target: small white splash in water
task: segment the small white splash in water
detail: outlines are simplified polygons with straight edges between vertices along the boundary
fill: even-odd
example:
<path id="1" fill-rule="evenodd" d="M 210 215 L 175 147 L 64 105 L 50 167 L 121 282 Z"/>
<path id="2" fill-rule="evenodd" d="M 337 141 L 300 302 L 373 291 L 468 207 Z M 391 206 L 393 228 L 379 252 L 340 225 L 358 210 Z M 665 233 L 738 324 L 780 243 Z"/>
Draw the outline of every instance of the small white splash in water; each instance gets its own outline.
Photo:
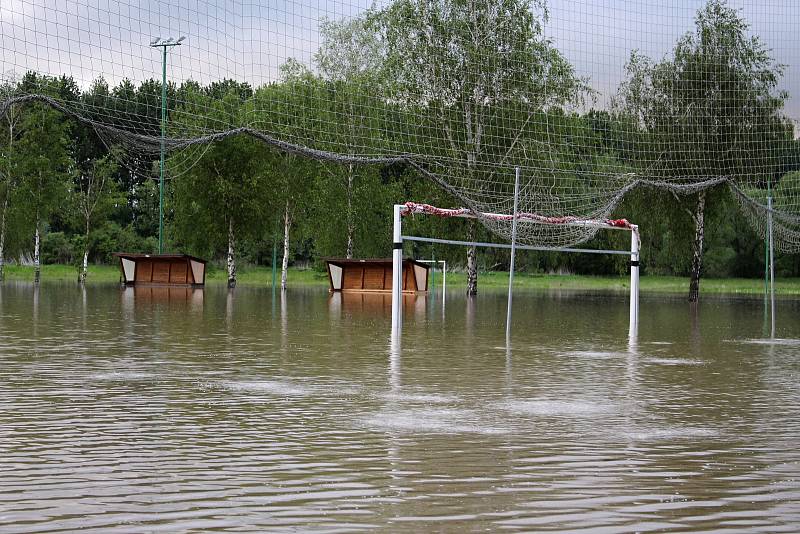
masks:
<path id="1" fill-rule="evenodd" d="M 129 381 L 148 380 L 154 378 L 156 375 L 140 372 L 133 372 L 120 371 L 116 372 L 112 372 L 95 374 L 89 377 L 95 380 L 124 381 Z"/>
<path id="2" fill-rule="evenodd" d="M 231 391 L 244 392 L 263 393 L 281 396 L 302 396 L 307 395 L 311 392 L 309 388 L 283 381 L 262 380 L 260 381 L 229 381 L 221 382 L 220 386 Z"/>
<path id="3" fill-rule="evenodd" d="M 499 407 L 517 414 L 528 415 L 553 416 L 586 416 L 614 412 L 615 408 L 612 404 L 592 401 L 574 401 L 546 400 L 514 400 L 501 403 Z"/>
<path id="4" fill-rule="evenodd" d="M 663 427 L 659 428 L 645 428 L 623 433 L 628 439 L 648 441 L 646 440 L 667 440 L 682 439 L 705 438 L 717 437 L 720 434 L 716 431 L 708 428 L 686 427 Z"/>
<path id="5" fill-rule="evenodd" d="M 800 346 L 800 339 L 770 338 L 766 338 L 764 339 L 754 339 L 732 340 L 728 340 L 728 342 L 737 343 L 761 345 L 793 346 Z"/>
<path id="6" fill-rule="evenodd" d="M 481 423 L 479 414 L 471 410 L 453 409 L 431 409 L 419 408 L 420 409 L 397 410 L 385 410 L 355 420 L 356 425 L 376 430 L 418 433 L 431 433 L 454 434 L 460 433 L 499 434 L 506 433 L 510 430 L 490 424 Z"/>
<path id="7" fill-rule="evenodd" d="M 605 351 L 594 351 L 583 350 L 579 351 L 570 351 L 562 354 L 565 356 L 593 359 L 609 359 L 629 356 L 629 353 Z"/>
<path id="8" fill-rule="evenodd" d="M 703 361 L 691 359 L 673 358 L 666 358 L 653 357 L 642 360 L 647 363 L 659 364 L 666 365 L 703 365 L 704 363 Z"/>
<path id="9" fill-rule="evenodd" d="M 425 393 L 415 393 L 409 392 L 407 393 L 395 392 L 380 395 L 385 400 L 395 402 L 421 403 L 430 404 L 442 404 L 455 403 L 460 400 L 457 396 L 452 395 Z"/>

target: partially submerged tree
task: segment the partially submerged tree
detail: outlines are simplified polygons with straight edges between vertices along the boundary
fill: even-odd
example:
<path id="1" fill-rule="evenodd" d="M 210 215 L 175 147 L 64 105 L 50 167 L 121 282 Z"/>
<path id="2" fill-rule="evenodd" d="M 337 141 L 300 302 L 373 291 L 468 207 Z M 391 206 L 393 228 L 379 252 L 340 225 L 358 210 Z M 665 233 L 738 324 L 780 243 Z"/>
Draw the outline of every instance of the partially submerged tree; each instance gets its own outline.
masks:
<path id="1" fill-rule="evenodd" d="M 14 166 L 20 174 L 20 192 L 23 196 L 26 210 L 25 215 L 34 229 L 34 282 L 39 284 L 41 264 L 40 260 L 41 242 L 43 227 L 53 213 L 62 207 L 70 192 L 70 175 L 75 168 L 69 153 L 68 126 L 60 114 L 41 104 L 32 104 L 25 112 L 21 125 L 22 133 L 12 156 Z"/>
<path id="2" fill-rule="evenodd" d="M 236 284 L 236 247 L 238 239 L 256 232 L 264 211 L 267 185 L 264 181 L 263 168 L 267 151 L 263 144 L 244 136 L 233 136 L 215 142 L 207 146 L 199 159 L 190 152 L 191 165 L 183 163 L 184 171 L 173 179 L 175 216 L 175 227 L 180 241 L 188 244 L 194 250 L 210 255 L 225 242 L 226 258 L 228 285 L 232 289 Z M 208 92 L 196 91 L 187 95 L 180 117 L 178 127 L 191 131 L 204 131 L 208 121 L 224 124 L 237 124 L 245 111 L 242 94 L 248 92 L 250 87 L 243 88 L 238 84 L 213 85 Z M 177 153 L 171 159 L 174 166 L 182 166 L 181 159 L 187 155 Z"/>
<path id="3" fill-rule="evenodd" d="M 780 114 L 787 96 L 777 88 L 785 67 L 776 63 L 760 39 L 748 36 L 749 26 L 739 13 L 723 0 L 711 0 L 697 13 L 694 31 L 686 34 L 679 40 L 671 57 L 657 63 L 635 52 L 628 63 L 628 77 L 619 90 L 617 109 L 634 117 L 645 134 L 636 156 L 646 172 L 682 187 L 674 190 L 692 194 L 693 201 L 680 200 L 693 223 L 692 258 L 690 273 L 689 301 L 697 301 L 702 270 L 706 211 L 722 195 L 728 193 L 721 184 L 742 177 L 766 184 L 779 162 L 772 152 L 792 137 L 792 128 Z M 687 187 L 704 183 L 710 187 Z"/>
<path id="4" fill-rule="evenodd" d="M 79 168 L 75 175 L 75 188 L 74 193 L 76 214 L 84 231 L 82 242 L 82 260 L 78 278 L 80 284 L 85 283 L 87 275 L 91 232 L 97 221 L 106 218 L 115 206 L 125 203 L 125 196 L 120 192 L 114 177 L 118 169 L 117 158 L 121 157 L 118 150 L 112 150 L 112 153 L 90 162 L 86 168 Z"/>
<path id="5" fill-rule="evenodd" d="M 291 59 L 281 66 L 281 80 L 276 83 L 260 88 L 253 104 L 268 112 L 276 123 L 280 133 L 292 140 L 301 140 L 320 129 L 319 119 L 323 103 L 321 82 L 305 67 Z M 270 155 L 270 165 L 264 169 L 263 175 L 271 190 L 271 204 L 280 215 L 283 227 L 283 255 L 281 265 L 281 289 L 286 290 L 290 253 L 290 234 L 299 213 L 304 213 L 311 201 L 310 194 L 316 173 L 320 168 L 318 163 L 291 153 L 274 153 Z"/>
<path id="6" fill-rule="evenodd" d="M 275 192 L 276 200 L 281 200 L 283 204 L 282 216 L 283 230 L 283 254 L 281 264 L 281 289 L 286 291 L 288 280 L 288 266 L 291 253 L 290 244 L 290 234 L 298 216 L 301 213 L 305 214 L 309 201 L 308 195 L 315 171 L 319 166 L 308 160 L 289 154 L 281 154 L 277 156 L 278 161 L 273 170 L 274 174 L 272 182 L 276 188 Z"/>
<path id="7" fill-rule="evenodd" d="M 494 2 L 475 0 L 398 0 L 379 14 L 386 42 L 385 68 L 394 75 L 385 78 L 394 80 L 388 87 L 389 99 L 417 114 L 416 120 L 424 130 L 418 133 L 437 156 L 452 162 L 449 174 L 463 173 L 463 179 L 479 197 L 491 171 L 490 165 L 505 162 L 513 166 L 508 155 L 515 150 L 519 132 L 525 128 L 532 114 L 549 106 L 559 106 L 579 101 L 586 87 L 575 75 L 569 63 L 544 36 L 542 22 L 546 14 L 543 0 L 501 0 Z M 470 247 L 467 252 L 467 294 L 474 295 L 477 291 L 476 248 Z"/>
<path id="8" fill-rule="evenodd" d="M 15 144 L 20 134 L 19 124 L 22 116 L 20 105 L 10 104 L 3 117 L 4 120 L 0 132 L 0 155 L 4 163 L 0 166 L 0 195 L 2 195 L 2 204 L 0 204 L 0 281 L 4 280 L 4 275 L 6 248 L 6 240 L 8 225 L 13 209 L 12 200 L 20 182 L 18 173 L 14 163 L 18 160 L 14 156 Z M 10 98 L 14 95 L 15 88 L 13 83 L 5 83 L 0 88 L 0 101 Z"/>
<path id="9" fill-rule="evenodd" d="M 324 139 L 326 147 L 335 152 L 353 155 L 367 152 L 376 153 L 382 144 L 382 129 L 378 127 L 385 104 L 381 99 L 379 89 L 382 67 L 385 61 L 385 46 L 375 25 L 375 15 L 371 10 L 360 17 L 343 21 L 324 21 L 320 26 L 322 42 L 314 60 L 321 77 L 321 89 L 325 95 L 324 104 L 319 111 L 321 116 L 329 116 L 330 120 L 325 122 Z M 342 180 L 345 192 L 345 222 L 346 236 L 345 257 L 352 258 L 355 246 L 355 237 L 357 229 L 356 181 L 375 169 L 359 169 L 353 162 L 337 166 L 332 165 L 321 167 L 333 177 Z"/>

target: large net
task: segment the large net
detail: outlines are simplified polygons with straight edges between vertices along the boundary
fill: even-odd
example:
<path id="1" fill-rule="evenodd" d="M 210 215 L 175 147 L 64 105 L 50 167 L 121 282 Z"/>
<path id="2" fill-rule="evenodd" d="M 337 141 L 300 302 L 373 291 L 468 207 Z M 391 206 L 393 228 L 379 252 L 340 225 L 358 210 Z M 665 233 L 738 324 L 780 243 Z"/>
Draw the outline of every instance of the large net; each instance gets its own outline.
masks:
<path id="1" fill-rule="evenodd" d="M 165 46 L 168 87 L 168 125 L 163 145 L 169 154 L 167 177 L 174 179 L 191 170 L 212 143 L 231 136 L 249 136 L 284 152 L 341 164 L 404 165 L 440 185 L 475 213 L 511 213 L 516 166 L 521 169 L 520 211 L 541 216 L 543 221 L 565 217 L 604 220 L 633 189 L 650 186 L 680 197 L 727 189 L 737 198 L 741 213 L 763 236 L 770 213 L 767 197 L 771 196 L 776 247 L 785 251 L 800 251 L 800 145 L 795 139 L 796 120 L 800 117 L 798 66 L 800 4 L 790 2 L 698 1 L 480 0 L 291 0 L 3 0 L 0 10 L 0 68 L 5 82 L 0 115 L 28 105 L 48 105 L 94 128 L 109 146 L 124 146 L 129 164 L 156 159 L 161 146 L 161 75 Z M 597 228 L 539 222 L 534 218 L 519 227 L 518 241 L 532 245 L 567 246 L 589 239 Z M 484 218 L 487 228 L 506 238 L 510 236 L 510 221 Z"/>

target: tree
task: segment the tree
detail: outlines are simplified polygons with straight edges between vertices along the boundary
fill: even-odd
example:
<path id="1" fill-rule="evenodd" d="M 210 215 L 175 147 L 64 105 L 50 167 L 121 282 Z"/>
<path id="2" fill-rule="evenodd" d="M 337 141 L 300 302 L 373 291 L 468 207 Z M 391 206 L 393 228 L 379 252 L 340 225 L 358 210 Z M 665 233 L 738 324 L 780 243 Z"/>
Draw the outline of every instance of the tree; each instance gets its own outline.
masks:
<path id="1" fill-rule="evenodd" d="M 68 124 L 57 112 L 42 104 L 32 104 L 25 110 L 21 125 L 22 133 L 12 156 L 12 164 L 20 174 L 20 191 L 23 204 L 21 207 L 34 228 L 34 283 L 40 283 L 40 251 L 42 226 L 69 196 L 69 178 L 74 166 L 69 151 Z"/>
<path id="2" fill-rule="evenodd" d="M 267 149 L 257 141 L 248 137 L 234 136 L 210 144 L 199 159 L 194 152 L 174 154 L 170 163 L 185 170 L 173 179 L 174 195 L 175 231 L 179 240 L 198 252 L 211 254 L 225 243 L 228 285 L 232 289 L 236 284 L 236 239 L 256 233 L 263 218 L 268 188 L 263 173 Z M 236 125 L 247 111 L 243 106 L 242 87 L 227 82 L 224 86 L 213 86 L 210 91 L 189 91 L 180 113 L 176 114 L 175 127 L 187 131 L 205 131 L 206 121 Z M 181 161 L 188 157 L 190 162 Z"/>
<path id="3" fill-rule="evenodd" d="M 79 272 L 78 282 L 84 284 L 87 276 L 90 236 L 93 225 L 99 219 L 106 217 L 113 208 L 125 201 L 124 196 L 120 192 L 114 179 L 118 169 L 116 159 L 121 156 L 119 150 L 115 149 L 112 153 L 95 160 L 85 169 L 79 168 L 75 175 L 75 198 L 77 210 L 84 230 L 82 263 Z"/>
<path id="4" fill-rule="evenodd" d="M 324 84 L 322 88 L 325 94 L 320 111 L 325 119 L 324 142 L 332 151 L 354 155 L 369 150 L 375 154 L 381 146 L 383 129 L 376 127 L 381 113 L 385 108 L 378 90 L 382 64 L 385 60 L 385 48 L 375 25 L 375 13 L 369 10 L 365 15 L 344 21 L 323 21 L 320 30 L 322 41 L 314 59 Z M 334 179 L 343 178 L 345 193 L 345 220 L 346 234 L 345 256 L 351 259 L 354 251 L 357 226 L 356 178 L 370 179 L 350 161 L 347 165 L 322 167 Z"/>
<path id="5" fill-rule="evenodd" d="M 307 68 L 293 60 L 288 60 L 281 68 L 281 80 L 256 90 L 255 98 L 251 104 L 268 115 L 276 130 L 285 139 L 295 141 L 306 140 L 319 131 L 324 123 L 321 119 L 321 86 L 319 78 L 315 77 Z M 271 188 L 271 203 L 281 215 L 283 226 L 283 251 L 281 281 L 281 288 L 286 290 L 290 250 L 290 232 L 299 215 L 305 215 L 311 201 L 310 196 L 315 176 L 320 169 L 319 164 L 290 153 L 272 154 L 270 167 L 265 167 L 265 177 Z"/>
<path id="6" fill-rule="evenodd" d="M 19 184 L 19 177 L 14 164 L 16 160 L 13 156 L 15 148 L 15 142 L 20 135 L 19 126 L 22 116 L 20 106 L 11 104 L 4 115 L 3 127 L 0 136 L 0 151 L 4 164 L 0 170 L 0 194 L 2 194 L 2 201 L 0 217 L 0 281 L 4 280 L 7 229 L 13 206 L 11 201 L 14 196 Z M 0 101 L 13 97 L 15 88 L 13 83 L 5 83 L 0 88 Z"/>
<path id="7" fill-rule="evenodd" d="M 775 146 L 783 146 L 792 135 L 792 128 L 780 114 L 788 94 L 776 89 L 784 69 L 771 58 L 770 52 L 758 37 L 748 37 L 748 23 L 723 0 L 711 0 L 697 13 L 694 31 L 686 34 L 677 43 L 672 56 L 657 63 L 634 51 L 628 64 L 628 77 L 621 87 L 616 102 L 618 110 L 633 117 L 645 134 L 637 155 L 641 168 L 652 174 L 654 178 L 674 183 L 693 195 L 694 201 L 688 206 L 685 199 L 679 200 L 694 225 L 690 274 L 689 301 L 698 300 L 703 261 L 706 212 L 709 206 L 718 203 L 726 191 L 720 186 L 710 188 L 692 185 L 720 183 L 745 179 L 766 185 L 780 161 L 773 153 Z"/>
<path id="8" fill-rule="evenodd" d="M 580 100 L 586 85 L 577 78 L 568 62 L 543 36 L 542 19 L 546 16 L 543 0 L 500 0 L 493 2 L 474 0 L 398 0 L 378 15 L 386 44 L 386 59 L 384 66 L 392 75 L 383 78 L 392 81 L 387 89 L 389 99 L 411 110 L 422 127 L 419 133 L 435 153 L 430 155 L 448 159 L 449 173 L 462 173 L 462 178 L 479 197 L 494 164 L 506 162 L 518 147 L 516 141 L 534 113 L 548 106 L 559 106 Z M 467 252 L 468 295 L 477 293 L 476 247 L 470 247 Z"/>

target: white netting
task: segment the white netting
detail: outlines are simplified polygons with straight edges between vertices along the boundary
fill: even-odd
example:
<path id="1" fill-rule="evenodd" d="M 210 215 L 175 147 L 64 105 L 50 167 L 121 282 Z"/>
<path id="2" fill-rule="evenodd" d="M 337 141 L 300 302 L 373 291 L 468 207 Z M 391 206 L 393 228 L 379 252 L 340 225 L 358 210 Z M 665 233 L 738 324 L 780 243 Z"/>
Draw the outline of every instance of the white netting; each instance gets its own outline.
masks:
<path id="1" fill-rule="evenodd" d="M 34 103 L 46 104 L 94 127 L 107 144 L 127 146 L 133 165 L 146 168 L 160 149 L 161 48 L 149 46 L 155 37 L 188 36 L 180 46 L 169 47 L 167 72 L 169 81 L 168 176 L 174 179 L 191 170 L 211 142 L 233 135 L 248 135 L 278 149 L 316 159 L 351 164 L 404 163 L 444 187 L 475 212 L 511 212 L 515 166 L 522 170 L 520 211 L 558 218 L 605 219 L 627 193 L 644 185 L 687 196 L 711 188 L 730 188 L 753 227 L 763 234 L 767 218 L 766 197 L 773 195 L 776 244 L 782 251 L 800 251 L 800 147 L 794 137 L 800 109 L 797 99 L 800 4 L 781 2 L 673 2 L 552 0 L 447 0 L 341 1 L 3 0 L 0 10 L 0 70 L 6 78 L 0 115 Z M 520 227 L 519 242 L 536 245 L 567 246 L 590 238 L 596 228 L 532 223 Z M 509 221 L 483 219 L 485 226 L 504 237 L 510 236 Z"/>

